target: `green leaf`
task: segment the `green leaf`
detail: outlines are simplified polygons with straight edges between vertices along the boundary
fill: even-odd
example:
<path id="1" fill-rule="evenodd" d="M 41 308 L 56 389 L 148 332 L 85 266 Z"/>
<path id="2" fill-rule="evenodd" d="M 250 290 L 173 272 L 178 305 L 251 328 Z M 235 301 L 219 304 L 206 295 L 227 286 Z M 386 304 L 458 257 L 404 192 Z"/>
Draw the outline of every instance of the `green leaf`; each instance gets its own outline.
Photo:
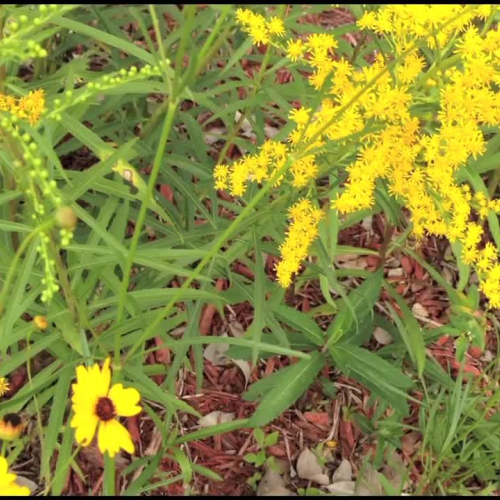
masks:
<path id="1" fill-rule="evenodd" d="M 325 362 L 323 355 L 317 351 L 311 355 L 310 360 L 301 360 L 288 369 L 286 380 L 274 387 L 266 393 L 257 409 L 250 419 L 249 423 L 251 427 L 261 427 L 269 423 L 281 414 L 293 404 L 307 389 L 315 379 Z"/>
<path id="2" fill-rule="evenodd" d="M 381 269 L 373 273 L 358 287 L 350 292 L 348 297 L 355 315 L 354 317 L 351 309 L 348 308 L 344 298 L 338 305 L 339 312 L 330 326 L 327 333 L 328 337 L 328 343 L 334 344 L 340 340 L 358 345 L 362 344 L 369 339 L 373 331 L 373 309 L 375 304 L 379 297 L 382 284 L 383 273 Z"/>
<path id="3" fill-rule="evenodd" d="M 361 348 L 357 346 L 345 343 L 338 343 L 330 348 L 330 352 L 335 365 L 347 375 L 359 381 L 374 393 L 378 395 L 387 403 L 393 406 L 394 409 L 400 411 L 404 414 L 408 414 L 408 407 L 406 401 L 409 397 L 405 392 L 413 386 L 413 382 L 399 370 L 376 354 Z"/>
<path id="4" fill-rule="evenodd" d="M 68 399 L 68 393 L 71 381 L 74 376 L 74 366 L 68 365 L 59 373 L 59 377 L 56 384 L 48 424 L 45 430 L 44 437 L 44 445 L 42 449 L 41 467 L 43 476 L 48 478 L 51 471 L 51 463 L 57 443 L 59 435 L 63 428 L 63 421 Z M 60 467 L 58 463 L 56 463 L 53 470 L 58 471 Z"/>
<path id="5" fill-rule="evenodd" d="M 319 327 L 316 322 L 303 313 L 285 305 L 276 305 L 273 309 L 278 319 L 292 327 L 299 332 L 303 333 L 306 338 L 318 345 L 323 345 L 325 338 L 324 332 Z"/>
<path id="6" fill-rule="evenodd" d="M 143 396 L 151 399 L 164 405 L 165 408 L 173 408 L 196 416 L 201 417 L 199 413 L 186 403 L 172 395 L 160 387 L 148 377 L 142 373 L 140 366 L 130 364 L 123 367 L 123 371 L 127 374 L 130 379 L 136 383 L 136 388 L 141 392 Z"/>
<path id="7" fill-rule="evenodd" d="M 65 29 L 71 30 L 77 33 L 83 34 L 87 36 L 92 40 L 98 40 L 110 46 L 115 47 L 136 57 L 151 65 L 154 65 L 156 61 L 154 56 L 136 45 L 128 41 L 109 34 L 85 24 L 63 17 L 58 16 L 53 18 L 53 22 Z"/>
<path id="8" fill-rule="evenodd" d="M 388 302 L 387 305 L 396 324 L 413 362 L 417 368 L 418 376 L 421 377 L 424 371 L 426 358 L 425 351 L 425 345 L 422 331 L 418 322 L 404 300 L 389 283 L 385 282 L 384 285 L 390 295 L 397 303 L 403 314 L 404 324 L 400 319 L 396 312 Z"/>

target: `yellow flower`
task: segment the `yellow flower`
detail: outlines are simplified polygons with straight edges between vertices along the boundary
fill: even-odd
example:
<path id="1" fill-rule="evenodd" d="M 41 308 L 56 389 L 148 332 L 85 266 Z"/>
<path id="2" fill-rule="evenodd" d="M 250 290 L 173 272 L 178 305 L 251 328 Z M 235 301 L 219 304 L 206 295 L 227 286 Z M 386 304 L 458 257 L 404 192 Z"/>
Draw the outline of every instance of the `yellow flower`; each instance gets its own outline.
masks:
<path id="1" fill-rule="evenodd" d="M 317 236 L 318 232 L 317 226 L 323 215 L 322 211 L 314 208 L 311 202 L 304 198 L 292 206 L 289 211 L 289 215 L 293 220 L 284 243 L 280 248 L 282 259 L 276 267 L 277 278 L 280 285 L 284 288 L 288 288 L 292 281 L 292 276 L 299 271 L 301 261 L 306 258 L 309 248 Z"/>
<path id="2" fill-rule="evenodd" d="M 292 109 L 289 114 L 289 118 L 294 121 L 300 126 L 300 125 L 304 125 L 308 122 L 311 109 L 307 109 L 303 107 L 302 107 L 298 109 Z"/>
<path id="3" fill-rule="evenodd" d="M 19 486 L 16 482 L 16 474 L 8 472 L 8 463 L 6 459 L 2 456 L 0 456 L 0 496 L 29 496 L 30 492 L 29 488 L 25 486 Z"/>
<path id="4" fill-rule="evenodd" d="M 3 376 L 0 379 L 0 397 L 4 395 L 8 392 L 10 388 L 10 385 Z"/>
<path id="5" fill-rule="evenodd" d="M 0 421 L 0 440 L 11 441 L 18 438 L 21 434 L 26 425 L 18 414 L 14 413 L 5 414 Z"/>
<path id="6" fill-rule="evenodd" d="M 0 93 L 0 110 L 5 111 L 9 111 L 13 114 L 22 119 L 27 119 L 32 126 L 39 121 L 40 117 L 45 111 L 45 93 L 43 89 L 39 89 L 34 91 L 30 91 L 28 95 L 18 99 L 12 96 L 7 96 Z"/>
<path id="7" fill-rule="evenodd" d="M 295 62 L 302 57 L 306 49 L 304 44 L 301 39 L 294 40 L 296 41 L 289 40 L 287 47 L 287 57 L 293 62 Z"/>
<path id="8" fill-rule="evenodd" d="M 285 29 L 283 21 L 281 19 L 276 17 L 272 17 L 268 23 L 267 21 L 267 27 L 269 31 L 270 34 L 280 37 L 285 35 Z"/>
<path id="9" fill-rule="evenodd" d="M 96 363 L 90 369 L 80 365 L 76 371 L 77 383 L 73 385 L 72 407 L 74 412 L 74 416 L 71 422 L 71 427 L 76 429 L 76 441 L 86 447 L 91 443 L 98 427 L 98 446 L 102 453 L 108 452 L 110 457 L 114 457 L 121 448 L 131 454 L 134 452 L 134 445 L 128 431 L 115 417 L 128 417 L 136 415 L 143 409 L 138 405 L 140 398 L 139 392 L 133 388 L 124 389 L 122 384 L 115 384 L 110 388 L 111 378 L 110 361 L 109 357 L 104 363 L 101 371 Z"/>

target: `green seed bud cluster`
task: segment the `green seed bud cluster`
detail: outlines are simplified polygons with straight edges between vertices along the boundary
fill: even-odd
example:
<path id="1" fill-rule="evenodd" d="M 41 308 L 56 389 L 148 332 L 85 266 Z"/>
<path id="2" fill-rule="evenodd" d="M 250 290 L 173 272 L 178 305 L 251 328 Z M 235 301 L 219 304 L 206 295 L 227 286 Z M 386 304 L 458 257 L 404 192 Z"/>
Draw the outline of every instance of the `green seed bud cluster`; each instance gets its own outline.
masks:
<path id="1" fill-rule="evenodd" d="M 52 5 L 38 5 L 38 11 L 35 15 L 30 11 L 22 9 L 31 15 L 29 16 L 23 13 L 12 17 L 7 21 L 5 34 L 7 35 L 0 42 L 0 57 L 12 60 L 23 61 L 30 58 L 44 58 L 48 55 L 47 50 L 38 43 L 33 40 L 33 36 L 38 29 L 50 22 L 53 17 L 63 15 L 78 6 L 50 4 Z"/>
<path id="2" fill-rule="evenodd" d="M 53 101 L 53 110 L 47 113 L 44 117 L 58 121 L 62 121 L 62 115 L 60 114 L 70 107 L 80 104 L 120 85 L 153 77 L 160 76 L 161 72 L 159 66 L 153 66 L 147 65 L 139 70 L 134 66 L 127 70 L 123 69 L 112 74 L 108 74 L 91 82 L 77 90 L 69 90 Z"/>
<path id="3" fill-rule="evenodd" d="M 23 132 L 19 118 L 6 112 L 0 120 L 0 133 L 9 136 L 15 141 L 20 155 L 13 163 L 15 176 L 27 197 L 28 203 L 25 208 L 31 213 L 31 218 L 36 225 L 41 224 L 47 220 L 47 216 L 53 217 L 55 211 L 55 223 L 60 227 L 59 231 L 60 241 L 59 246 L 64 247 L 70 244 L 73 237 L 73 231 L 76 224 L 76 217 L 67 212 L 72 210 L 62 206 L 63 200 L 56 181 L 52 179 L 46 166 L 46 160 L 39 150 L 39 146 L 27 132 Z M 44 266 L 44 277 L 42 281 L 44 287 L 41 297 L 42 302 L 50 302 L 54 294 L 58 289 L 54 262 L 51 256 L 51 229 L 46 232 L 42 233 L 37 249 Z M 71 222 L 60 223 L 59 219 Z M 60 213 L 65 216 L 61 219 Z"/>
<path id="4" fill-rule="evenodd" d="M 40 255 L 44 264 L 44 277 L 41 281 L 44 286 L 41 296 L 41 301 L 45 303 L 50 301 L 55 293 L 59 290 L 59 286 L 57 283 L 55 267 L 55 261 L 50 256 L 50 237 L 44 233 L 40 236 L 40 242 L 36 249 Z"/>

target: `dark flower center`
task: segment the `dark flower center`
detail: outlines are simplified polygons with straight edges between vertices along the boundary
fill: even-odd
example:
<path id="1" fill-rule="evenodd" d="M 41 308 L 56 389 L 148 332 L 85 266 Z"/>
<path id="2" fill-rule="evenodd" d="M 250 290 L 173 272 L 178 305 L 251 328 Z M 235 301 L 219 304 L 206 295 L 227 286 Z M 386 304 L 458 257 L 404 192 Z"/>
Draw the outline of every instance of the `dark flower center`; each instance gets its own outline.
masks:
<path id="1" fill-rule="evenodd" d="M 10 424 L 13 427 L 17 427 L 20 423 L 21 425 L 22 420 L 20 416 L 14 413 L 8 413 L 10 414 L 6 414 L 3 418 L 3 420 L 6 424 Z"/>
<path id="2" fill-rule="evenodd" d="M 108 397 L 103 397 L 98 400 L 96 407 L 96 414 L 100 420 L 104 421 L 108 421 L 112 419 L 116 416 L 116 411 L 113 402 Z"/>

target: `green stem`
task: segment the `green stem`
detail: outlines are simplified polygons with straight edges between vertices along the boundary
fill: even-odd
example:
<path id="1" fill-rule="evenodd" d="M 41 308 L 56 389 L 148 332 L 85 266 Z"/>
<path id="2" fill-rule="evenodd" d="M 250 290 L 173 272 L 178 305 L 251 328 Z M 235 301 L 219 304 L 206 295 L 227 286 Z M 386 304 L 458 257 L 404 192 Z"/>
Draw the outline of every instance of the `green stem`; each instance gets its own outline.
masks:
<path id="1" fill-rule="evenodd" d="M 153 194 L 160 169 L 162 159 L 165 153 L 165 149 L 173 124 L 177 107 L 177 102 L 172 99 L 169 103 L 163 128 L 159 143 L 157 148 L 153 166 L 146 189 L 142 196 L 141 205 L 130 247 L 127 255 L 127 259 L 123 271 L 124 275 L 120 290 L 117 314 L 117 323 L 123 322 L 124 308 L 127 293 L 130 281 L 130 275 L 143 224 L 145 220 L 148 207 L 148 200 L 152 199 Z M 118 333 L 115 338 L 115 365 L 119 367 L 120 361 L 121 337 Z"/>
<path id="2" fill-rule="evenodd" d="M 40 226 L 28 235 L 20 246 L 15 255 L 12 263 L 9 268 L 2 291 L 0 294 L 0 318 L 4 310 L 4 305 L 13 279 L 16 273 L 18 267 L 19 261 L 22 255 L 27 249 L 29 245 L 33 238 L 53 225 L 53 220 L 50 220 Z"/>
<path id="3" fill-rule="evenodd" d="M 238 133 L 243 122 L 247 117 L 249 111 L 249 107 L 245 107 L 245 108 L 241 114 L 239 119 L 230 135 L 228 137 L 219 155 L 217 163 L 220 163 L 224 159 L 226 154 L 233 142 Z M 265 71 L 271 55 L 272 45 L 268 43 L 267 49 L 265 54 L 258 74 L 255 80 L 255 84 L 253 88 L 252 92 L 248 101 L 252 103 L 252 100 L 260 89 L 263 77 L 264 77 Z"/>
<path id="4" fill-rule="evenodd" d="M 144 330 L 142 334 L 133 345 L 125 357 L 125 363 L 132 355 L 159 325 L 163 319 L 169 314 L 175 304 L 182 295 L 183 291 L 199 276 L 210 260 L 214 258 L 219 250 L 224 244 L 236 231 L 241 224 L 252 212 L 255 206 L 261 201 L 274 185 L 278 178 L 285 173 L 288 169 L 296 160 L 291 154 L 284 165 L 278 170 L 274 174 L 266 183 L 263 187 L 252 199 L 239 215 L 228 227 L 224 232 L 217 240 L 212 248 L 199 263 L 193 272 L 176 292 L 170 301 L 159 313 L 153 322 Z"/>
<path id="5" fill-rule="evenodd" d="M 490 179 L 488 186 L 488 190 L 489 198 L 491 199 L 493 198 L 499 183 L 500 183 L 500 167 L 495 170 L 494 170 L 493 174 Z"/>
<path id="6" fill-rule="evenodd" d="M 395 228 L 387 219 L 386 221 L 386 225 L 385 229 L 383 242 L 379 254 L 379 260 L 376 266 L 376 270 L 383 268 L 392 238 Z"/>
<path id="7" fill-rule="evenodd" d="M 106 452 L 104 455 L 104 471 L 103 492 L 103 496 L 115 496 L 115 485 L 116 479 L 115 460 L 108 455 L 110 454 Z"/>

